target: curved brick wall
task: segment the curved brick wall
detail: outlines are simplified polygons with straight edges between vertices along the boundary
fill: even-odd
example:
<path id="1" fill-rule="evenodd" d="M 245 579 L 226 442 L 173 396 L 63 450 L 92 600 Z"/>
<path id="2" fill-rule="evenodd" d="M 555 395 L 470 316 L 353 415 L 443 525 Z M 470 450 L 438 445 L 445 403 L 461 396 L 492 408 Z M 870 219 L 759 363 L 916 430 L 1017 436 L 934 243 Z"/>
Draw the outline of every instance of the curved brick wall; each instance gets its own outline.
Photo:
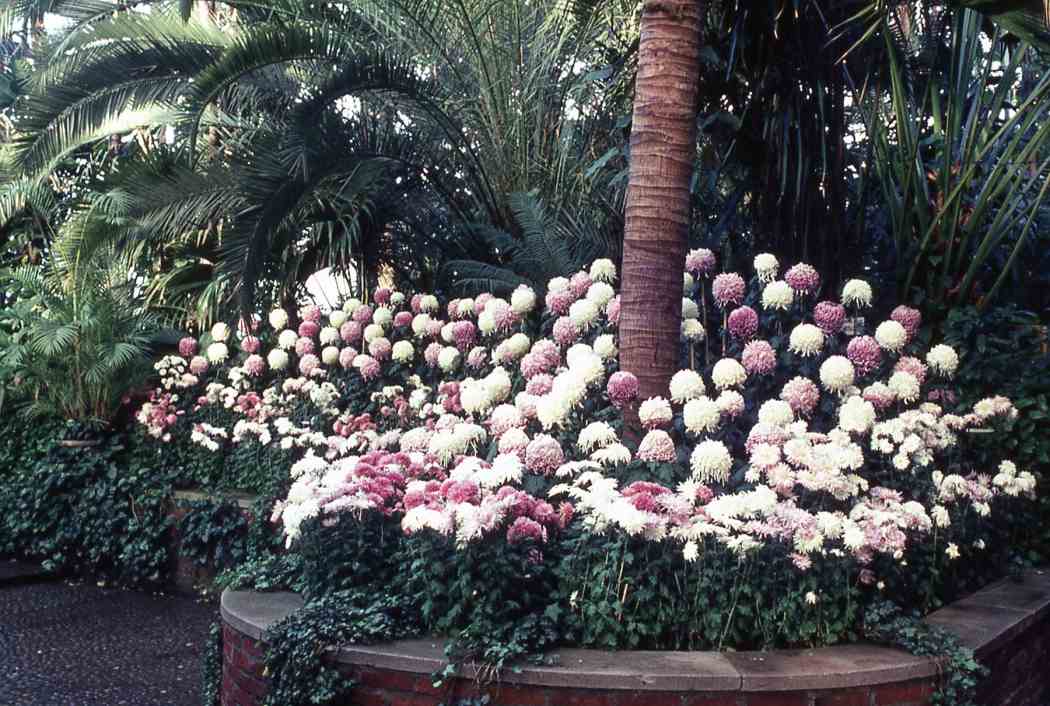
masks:
<path id="1" fill-rule="evenodd" d="M 447 689 L 433 689 L 429 675 L 444 664 L 441 645 L 429 640 L 414 640 L 376 646 L 333 649 L 328 656 L 359 684 L 353 695 L 354 706 L 448 706 L 483 693 L 497 706 L 923 706 L 930 704 L 937 677 L 937 663 L 896 650 L 866 645 L 850 645 L 819 649 L 729 653 L 697 652 L 610 652 L 567 649 L 559 652 L 558 667 L 522 666 L 520 672 L 505 672 L 499 685 L 478 687 L 468 674 Z M 992 676 L 983 684 L 984 702 L 992 706 L 1041 706 L 1050 702 L 1050 673 L 1044 666 L 1050 655 L 1050 572 L 1031 572 L 1022 582 L 1002 581 L 931 615 L 927 621 L 953 630 L 992 670 Z M 222 598 L 223 640 L 222 706 L 258 706 L 268 687 L 261 668 L 265 646 L 260 638 L 267 626 L 297 609 L 302 601 L 292 593 L 225 592 Z"/>

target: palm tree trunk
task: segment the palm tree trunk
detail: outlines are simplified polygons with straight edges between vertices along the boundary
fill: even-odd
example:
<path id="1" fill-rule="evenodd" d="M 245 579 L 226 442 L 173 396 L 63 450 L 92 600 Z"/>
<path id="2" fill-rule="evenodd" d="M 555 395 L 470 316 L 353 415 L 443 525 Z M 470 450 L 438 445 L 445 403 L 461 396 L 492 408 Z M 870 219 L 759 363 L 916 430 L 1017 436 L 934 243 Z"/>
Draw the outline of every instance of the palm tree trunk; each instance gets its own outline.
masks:
<path id="1" fill-rule="evenodd" d="M 623 255 L 620 330 L 620 368 L 636 375 L 640 383 L 640 399 L 667 394 L 669 379 L 678 370 L 684 262 L 691 219 L 690 187 L 696 153 L 696 121 L 700 23 L 703 0 L 644 0 L 631 137 L 631 153 Z"/>

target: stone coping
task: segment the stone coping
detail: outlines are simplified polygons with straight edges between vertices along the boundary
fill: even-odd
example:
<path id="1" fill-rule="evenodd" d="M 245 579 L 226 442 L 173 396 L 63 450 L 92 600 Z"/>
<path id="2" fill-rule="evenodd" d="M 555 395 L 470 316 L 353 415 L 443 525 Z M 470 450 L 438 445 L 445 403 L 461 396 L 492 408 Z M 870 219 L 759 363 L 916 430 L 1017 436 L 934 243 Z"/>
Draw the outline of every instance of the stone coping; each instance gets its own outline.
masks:
<path id="1" fill-rule="evenodd" d="M 865 644 L 851 644 L 823 648 L 758 652 L 607 651 L 588 649 L 563 649 L 553 653 L 554 666 L 522 665 L 501 675 L 504 683 L 537 686 L 643 691 L 730 691 L 753 692 L 818 690 L 874 686 L 928 678 L 939 673 L 938 660 L 913 656 L 901 650 Z M 1050 570 L 1028 571 L 1021 580 L 1003 579 L 958 602 L 932 613 L 926 620 L 954 632 L 980 656 L 990 653 L 1050 613 Z M 428 675 L 446 665 L 441 641 L 416 639 L 368 646 L 354 645 L 331 649 L 335 659 L 342 664 Z M 226 590 L 221 599 L 221 617 L 233 629 L 259 641 L 268 626 L 301 608 L 303 601 L 296 593 L 262 593 Z"/>

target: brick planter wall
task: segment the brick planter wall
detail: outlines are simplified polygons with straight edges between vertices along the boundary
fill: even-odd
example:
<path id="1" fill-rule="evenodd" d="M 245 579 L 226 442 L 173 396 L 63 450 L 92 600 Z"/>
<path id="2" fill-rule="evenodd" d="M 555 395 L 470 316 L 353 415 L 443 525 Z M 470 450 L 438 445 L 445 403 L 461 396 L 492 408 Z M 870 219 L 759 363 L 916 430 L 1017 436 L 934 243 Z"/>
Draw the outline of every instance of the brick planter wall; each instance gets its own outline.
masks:
<path id="1" fill-rule="evenodd" d="M 499 685 L 479 686 L 467 675 L 441 690 L 433 688 L 429 675 L 444 665 L 441 645 L 432 640 L 413 640 L 374 646 L 350 646 L 331 650 L 326 656 L 357 682 L 352 703 L 356 706 L 455 706 L 457 700 L 487 694 L 494 706 L 928 706 L 937 685 L 938 666 L 933 660 L 915 657 L 901 651 L 869 645 L 848 645 L 810 650 L 725 653 L 703 652 L 610 652 L 572 649 L 560 650 L 556 667 L 523 665 L 519 671 L 505 671 Z M 953 630 L 993 672 L 982 686 L 983 702 L 991 706 L 1044 706 L 1050 702 L 1050 671 L 1043 666 L 1050 656 L 1050 572 L 1030 572 L 1022 582 L 1002 581 L 931 615 L 927 621 Z M 270 624 L 294 612 L 303 603 L 297 595 L 284 593 L 225 592 L 222 598 L 223 638 L 222 706 L 259 706 L 267 688 L 262 666 L 264 650 L 263 633 Z"/>

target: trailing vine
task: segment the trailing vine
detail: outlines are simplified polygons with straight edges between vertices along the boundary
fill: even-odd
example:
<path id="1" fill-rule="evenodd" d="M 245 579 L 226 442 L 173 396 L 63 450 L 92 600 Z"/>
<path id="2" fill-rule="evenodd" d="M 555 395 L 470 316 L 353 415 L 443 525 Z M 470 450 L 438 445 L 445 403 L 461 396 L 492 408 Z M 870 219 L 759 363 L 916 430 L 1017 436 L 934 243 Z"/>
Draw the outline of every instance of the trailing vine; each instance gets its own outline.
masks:
<path id="1" fill-rule="evenodd" d="M 222 627 L 220 622 L 214 622 L 210 628 L 202 659 L 202 706 L 220 706 L 223 651 Z"/>
<path id="2" fill-rule="evenodd" d="M 943 678 L 933 696 L 933 703 L 945 706 L 978 706 L 976 691 L 980 681 L 989 671 L 975 659 L 973 650 L 962 645 L 958 637 L 940 627 L 928 624 L 915 615 L 906 614 L 899 606 L 887 601 L 880 601 L 871 605 L 865 613 L 865 634 L 870 640 L 898 647 L 914 655 L 941 659 L 943 666 Z"/>

